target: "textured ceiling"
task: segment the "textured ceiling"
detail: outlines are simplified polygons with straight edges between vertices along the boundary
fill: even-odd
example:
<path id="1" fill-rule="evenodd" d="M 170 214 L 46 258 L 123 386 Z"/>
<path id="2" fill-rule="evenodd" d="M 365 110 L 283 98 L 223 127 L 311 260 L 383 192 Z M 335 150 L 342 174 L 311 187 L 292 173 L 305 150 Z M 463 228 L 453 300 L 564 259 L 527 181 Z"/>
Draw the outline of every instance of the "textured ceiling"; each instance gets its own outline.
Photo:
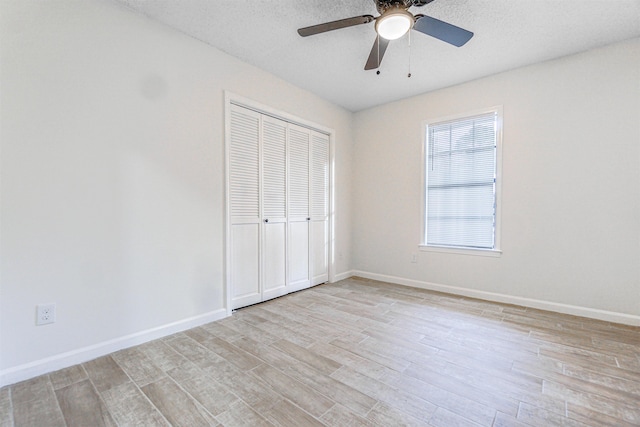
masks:
<path id="1" fill-rule="evenodd" d="M 116 0 L 141 13 L 293 83 L 351 111 L 356 111 L 526 65 L 551 59 L 640 36 L 640 0 L 436 0 L 424 7 L 409 9 L 414 13 L 423 13 L 474 32 L 474 36 L 465 46 L 458 48 L 415 31 L 411 31 L 411 48 L 407 37 L 391 42 L 380 69 L 381 74 L 363 69 L 375 37 L 375 31 L 372 23 L 302 38 L 295 32 L 298 28 L 334 20 L 366 14 L 378 15 L 373 0 Z M 412 76 L 408 79 L 409 66 Z"/>

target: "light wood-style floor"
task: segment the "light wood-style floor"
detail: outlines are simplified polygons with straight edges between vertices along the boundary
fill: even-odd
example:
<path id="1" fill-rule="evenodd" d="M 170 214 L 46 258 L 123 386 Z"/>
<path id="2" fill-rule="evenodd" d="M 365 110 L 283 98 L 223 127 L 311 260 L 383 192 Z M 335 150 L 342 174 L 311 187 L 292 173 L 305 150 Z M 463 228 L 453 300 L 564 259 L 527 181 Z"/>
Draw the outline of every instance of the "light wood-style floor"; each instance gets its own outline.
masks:
<path id="1" fill-rule="evenodd" d="M 349 279 L 338 283 L 320 286 L 235 312 L 232 317 L 1 389 L 0 394 L 0 426 L 100 426 L 157 425 L 192 426 L 209 425 L 238 426 L 400 426 L 640 426 L 640 328 L 608 323 L 360 279 Z"/>

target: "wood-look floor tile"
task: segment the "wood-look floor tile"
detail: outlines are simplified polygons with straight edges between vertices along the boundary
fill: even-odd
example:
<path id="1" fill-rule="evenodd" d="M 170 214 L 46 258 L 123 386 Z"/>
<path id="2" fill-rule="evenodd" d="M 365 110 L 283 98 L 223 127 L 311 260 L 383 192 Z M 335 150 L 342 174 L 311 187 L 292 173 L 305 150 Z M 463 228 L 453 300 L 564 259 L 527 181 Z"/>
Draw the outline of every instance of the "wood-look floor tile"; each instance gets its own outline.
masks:
<path id="1" fill-rule="evenodd" d="M 330 377 L 325 375 L 306 364 L 299 361 L 281 351 L 269 346 L 259 343 L 248 338 L 244 338 L 235 342 L 235 344 L 249 352 L 259 356 L 267 363 L 271 366 L 279 370 L 286 375 L 298 381 L 334 401 L 340 401 L 359 414 L 365 414 L 376 404 L 376 400 Z"/>
<path id="2" fill-rule="evenodd" d="M 375 328 L 379 326 L 383 323 L 378 321 L 348 313 L 345 311 L 337 309 L 329 305 L 320 306 L 316 304 L 308 308 L 309 311 L 315 313 L 315 315 L 321 318 L 330 318 L 335 322 L 343 324 L 350 324 L 361 329 L 371 328 Z"/>
<path id="3" fill-rule="evenodd" d="M 173 336 L 172 339 L 165 341 L 169 346 L 192 363 L 202 369 L 209 367 L 224 360 L 223 358 L 203 346 L 184 334 L 180 333 Z"/>
<path id="4" fill-rule="evenodd" d="M 500 388 L 513 391 L 516 396 L 520 391 L 539 392 L 542 390 L 542 379 L 529 374 L 510 370 L 501 362 L 496 365 L 490 363 L 482 357 L 478 359 L 486 363 L 478 363 L 474 356 L 466 356 L 462 357 L 456 354 L 443 352 L 433 358 L 435 361 L 442 362 L 446 360 L 449 361 L 443 365 L 439 365 L 444 374 L 454 377 L 480 388 L 485 389 L 493 389 Z M 409 369 L 415 369 L 415 365 Z"/>
<path id="5" fill-rule="evenodd" d="M 48 425 L 55 426 L 64 426 L 65 422 L 48 375 L 43 375 L 11 386 L 10 391 L 11 406 L 13 411 L 13 420 L 15 427 Z"/>
<path id="6" fill-rule="evenodd" d="M 517 413 L 519 400 L 504 394 L 502 389 L 490 387 L 473 385 L 465 381 L 463 377 L 461 378 L 444 374 L 440 364 L 434 364 L 427 366 L 415 366 L 403 372 L 403 377 L 409 381 L 415 378 L 425 383 L 432 385 L 493 408 L 504 413 L 515 417 Z M 390 381 L 390 379 L 382 377 L 381 381 Z"/>
<path id="7" fill-rule="evenodd" d="M 530 331 L 529 339 L 552 345 L 557 344 L 581 347 L 592 347 L 592 340 L 590 336 L 584 334 L 580 334 L 578 330 L 574 333 L 570 332 L 554 333 L 539 331 Z"/>
<path id="8" fill-rule="evenodd" d="M 300 362 L 298 360 L 271 346 L 247 337 L 245 337 L 234 342 L 236 346 L 253 355 L 259 358 L 271 366 L 281 370 L 285 369 L 289 366 Z"/>
<path id="9" fill-rule="evenodd" d="M 269 421 L 241 400 L 239 400 L 231 405 L 228 410 L 217 416 L 217 419 L 226 427 L 244 427 L 248 426 L 255 427 L 272 427 L 275 425 Z"/>
<path id="10" fill-rule="evenodd" d="M 586 425 L 563 415 L 540 408 L 524 403 L 522 403 L 518 412 L 517 420 L 530 425 L 539 426 L 556 426 L 579 427 L 583 427 Z"/>
<path id="11" fill-rule="evenodd" d="M 159 368 L 141 351 L 137 348 L 129 348 L 112 354 L 111 356 L 116 362 L 135 383 L 140 387 L 160 379 L 166 376 L 164 372 Z"/>
<path id="12" fill-rule="evenodd" d="M 155 406 L 174 427 L 191 427 L 217 425 L 217 421 L 199 405 L 172 380 L 168 378 L 164 378 L 142 387 L 144 393 Z"/>
<path id="13" fill-rule="evenodd" d="M 495 419 L 492 427 L 531 427 L 530 425 L 519 421 L 513 416 L 504 414 L 505 413 L 498 412 Z"/>
<path id="14" fill-rule="evenodd" d="M 258 323 L 253 326 L 272 335 L 276 336 L 280 339 L 286 339 L 299 345 L 303 347 L 306 347 L 310 345 L 314 342 L 313 338 L 301 334 L 290 328 L 270 321 L 265 321 L 267 322 Z"/>
<path id="15" fill-rule="evenodd" d="M 270 344 L 282 338 L 280 338 L 266 331 L 256 328 L 251 324 L 239 319 L 231 318 L 223 319 L 224 324 L 230 329 L 235 330 L 238 334 L 237 340 L 243 337 L 246 337 L 262 343 Z"/>
<path id="16" fill-rule="evenodd" d="M 239 334 L 238 335 L 238 331 L 231 328 L 226 325 L 233 322 L 226 322 L 226 319 L 222 321 L 212 322 L 201 326 L 202 329 L 215 336 L 226 341 L 231 342 L 243 336 Z"/>
<path id="17" fill-rule="evenodd" d="M 241 370 L 246 371 L 250 370 L 263 363 L 261 360 L 230 343 L 214 336 L 205 340 L 202 345 L 226 360 L 232 363 Z"/>
<path id="18" fill-rule="evenodd" d="M 342 311 L 346 313 L 358 316 L 362 318 L 371 320 L 383 325 L 390 323 L 395 318 L 386 313 L 386 308 L 376 305 L 361 307 L 354 305 L 342 304 L 335 306 L 336 310 Z M 344 303 L 349 303 L 345 298 Z"/>
<path id="19" fill-rule="evenodd" d="M 287 400 L 283 400 L 275 405 L 264 413 L 264 417 L 275 425 L 285 427 L 293 426 L 316 427 L 325 426 L 320 421 Z"/>
<path id="20" fill-rule="evenodd" d="M 609 354 L 613 354 L 618 355 L 622 354 L 633 357 L 638 355 L 638 346 L 627 342 L 623 342 L 615 340 L 618 337 L 612 336 L 607 336 L 603 337 L 598 334 L 592 333 L 593 337 L 591 340 L 591 346 Z"/>
<path id="21" fill-rule="evenodd" d="M 177 367 L 168 372 L 172 379 L 177 383 L 204 407 L 208 411 L 215 416 L 229 409 L 230 405 L 239 399 L 224 386 L 206 374 L 194 365 Z"/>
<path id="22" fill-rule="evenodd" d="M 281 340 L 272 344 L 271 346 L 277 349 L 299 361 L 303 362 L 324 374 L 329 375 L 341 367 L 342 365 L 333 360 L 320 355 L 286 340 Z"/>
<path id="23" fill-rule="evenodd" d="M 299 326 L 296 330 L 311 337 L 317 342 L 327 342 L 333 339 L 340 338 L 345 338 L 358 340 L 364 338 L 359 332 L 361 328 L 354 328 L 347 325 L 337 323 L 315 317 L 316 313 L 310 312 L 304 308 L 296 307 L 290 310 L 285 310 L 280 306 L 269 306 L 264 309 L 274 312 L 277 312 Z"/>
<path id="24" fill-rule="evenodd" d="M 100 394 L 115 422 L 120 426 L 164 426 L 166 427 L 171 426 L 163 416 L 134 383 L 130 382 L 107 389 Z"/>
<path id="25" fill-rule="evenodd" d="M 443 408 L 437 408 L 433 415 L 429 420 L 429 425 L 435 427 L 479 427 L 480 425 L 464 417 Z"/>
<path id="26" fill-rule="evenodd" d="M 112 358 L 111 356 L 106 356 L 84 363 L 83 366 L 93 384 L 99 393 L 129 382 L 131 381 L 128 376 Z"/>
<path id="27" fill-rule="evenodd" d="M 640 358 L 636 356 L 637 357 L 630 357 L 622 355 L 616 355 L 615 358 L 618 366 L 623 369 L 633 372 L 640 375 Z"/>
<path id="28" fill-rule="evenodd" d="M 393 370 L 402 371 L 406 369 L 410 364 L 408 360 L 394 358 L 394 357 L 378 353 L 375 348 L 369 345 L 362 345 L 362 343 L 355 343 L 347 340 L 337 339 L 329 343 L 344 350 L 349 351 L 359 356 L 377 363 Z"/>
<path id="29" fill-rule="evenodd" d="M 22 400 L 13 402 L 13 415 L 15 427 L 32 427 L 36 426 L 59 427 L 66 427 L 65 421 L 52 388 L 46 396 L 42 396 L 32 400 Z"/>
<path id="30" fill-rule="evenodd" d="M 375 348 L 377 353 L 396 359 L 405 360 L 412 363 L 429 363 L 432 357 L 440 352 L 438 349 L 428 345 L 401 339 L 396 335 L 386 335 L 383 333 L 374 331 L 370 332 L 366 332 L 370 337 L 358 344 L 363 348 L 371 349 Z"/>
<path id="31" fill-rule="evenodd" d="M 367 415 L 366 419 L 370 421 L 377 426 L 401 426 L 414 427 L 424 426 L 425 422 L 383 403 L 378 402 Z"/>
<path id="32" fill-rule="evenodd" d="M 577 392 L 587 393 L 590 395 L 598 395 L 613 401 L 622 401 L 636 399 L 640 401 L 639 397 L 620 389 L 609 387 L 592 382 L 558 373 L 552 372 L 544 376 L 544 380 L 560 384 Z"/>
<path id="33" fill-rule="evenodd" d="M 15 384 L 11 386 L 11 398 L 14 406 L 19 403 L 35 400 L 45 400 L 53 397 L 53 388 L 48 375 L 44 375 Z"/>
<path id="34" fill-rule="evenodd" d="M 236 319 L 239 319 L 254 326 L 258 325 L 262 323 L 266 323 L 269 321 L 261 317 L 256 314 L 252 311 L 255 306 L 250 306 L 252 307 L 247 307 L 234 311 L 233 315 L 234 315 Z"/>
<path id="35" fill-rule="evenodd" d="M 562 374 L 565 367 L 563 362 L 542 356 L 535 356 L 537 357 L 523 358 L 519 360 L 514 360 L 512 367 L 512 370 L 541 378 L 545 378 L 546 375 L 551 374 Z"/>
<path id="36" fill-rule="evenodd" d="M 81 365 L 75 365 L 49 374 L 50 379 L 53 386 L 54 390 L 57 390 L 82 381 L 88 379 L 87 373 Z"/>
<path id="37" fill-rule="evenodd" d="M 82 427 L 90 426 L 95 427 L 115 427 L 116 425 L 104 404 L 99 397 L 89 379 L 83 381 L 74 383 L 56 391 L 57 399 L 67 425 L 69 427 L 77 426 Z"/>
<path id="38" fill-rule="evenodd" d="M 490 367 L 495 370 L 503 371 L 507 371 L 511 368 L 513 361 L 513 355 L 503 355 L 497 352 L 485 351 L 475 351 L 460 344 L 449 341 L 443 341 L 437 349 L 441 350 L 437 353 L 436 357 L 444 359 L 461 366 L 466 366 L 481 369 L 484 367 Z"/>
<path id="39" fill-rule="evenodd" d="M 165 372 L 187 364 L 188 360 L 166 344 L 166 342 L 162 340 L 155 340 L 141 345 L 138 348 L 152 363 L 160 369 Z"/>
<path id="40" fill-rule="evenodd" d="M 574 404 L 573 402 L 567 402 L 566 416 L 571 419 L 591 426 L 598 427 L 636 427 L 640 424 L 632 423 L 606 415 L 602 413 L 586 407 Z"/>
<path id="41" fill-rule="evenodd" d="M 574 390 L 562 384 L 545 380 L 543 388 L 543 394 L 558 399 L 563 399 L 571 403 L 589 408 L 602 413 L 611 417 L 618 418 L 626 422 L 640 424 L 640 406 L 637 405 L 637 401 L 626 403 L 596 394 Z"/>
<path id="42" fill-rule="evenodd" d="M 323 342 L 317 342 L 309 347 L 308 350 L 335 361 L 341 365 L 346 365 L 357 371 L 377 380 L 389 369 L 384 366 L 374 361 L 370 360 L 331 344 Z"/>
<path id="43" fill-rule="evenodd" d="M 426 330 L 423 328 L 411 328 L 399 326 L 395 321 L 389 324 L 385 324 L 375 328 L 368 328 L 361 332 L 367 336 L 372 336 L 378 338 L 383 337 L 384 340 L 394 340 L 397 342 L 403 342 L 404 344 L 421 343 L 427 337 L 426 333 L 433 332 L 430 330 Z"/>
<path id="44" fill-rule="evenodd" d="M 275 394 L 268 384 L 262 380 L 239 369 L 234 365 L 223 359 L 220 363 L 202 368 L 204 372 L 227 388 L 227 390 L 237 396 L 258 412 L 268 409 L 274 405 L 282 397 Z"/>
<path id="45" fill-rule="evenodd" d="M 403 388 L 395 388 L 376 380 L 367 377 L 347 367 L 343 367 L 332 374 L 333 378 L 392 407 L 421 420 L 428 420 L 433 414 L 436 409 L 435 405 L 417 396 L 405 392 Z"/>
<path id="46" fill-rule="evenodd" d="M 275 391 L 315 417 L 319 417 L 333 406 L 335 402 L 332 401 L 310 387 L 284 374 L 278 370 L 267 365 L 260 365 L 250 372 L 271 386 Z"/>
<path id="47" fill-rule="evenodd" d="M 311 323 L 309 318 L 303 321 L 294 315 L 293 318 L 279 310 L 272 311 L 269 307 L 264 308 L 258 307 L 255 311 L 260 315 L 269 320 L 269 324 L 279 328 L 283 328 L 286 333 L 282 335 L 282 339 L 286 339 L 306 348 L 312 342 L 327 339 L 326 334 L 327 330 L 323 331 L 315 327 L 314 323 Z M 336 333 L 335 328 L 329 335 L 333 335 Z"/>
<path id="48" fill-rule="evenodd" d="M 406 392 L 414 395 L 437 406 L 458 414 L 467 418 L 481 425 L 487 426 L 491 426 L 495 417 L 496 409 L 492 407 L 478 403 L 477 401 L 464 397 L 457 393 L 451 392 L 413 378 L 408 377 L 400 373 L 389 371 L 381 380 L 381 381 L 396 387 Z"/>
<path id="49" fill-rule="evenodd" d="M 13 427 L 13 410 L 11 400 L 9 386 L 0 388 L 0 427 Z"/>
<path id="50" fill-rule="evenodd" d="M 291 294 L 287 296 L 287 303 L 294 306 L 303 308 L 307 308 L 312 305 L 318 303 L 322 304 L 325 300 L 323 295 L 320 295 L 316 292 L 296 292 L 298 293 Z"/>
<path id="51" fill-rule="evenodd" d="M 558 344 L 549 345 L 545 344 L 540 347 L 539 355 L 567 362 L 571 362 L 583 366 L 589 366 L 595 363 L 601 364 L 607 366 L 619 366 L 618 363 L 619 357 L 617 357 L 589 350 Z"/>
<path id="52" fill-rule="evenodd" d="M 207 339 L 214 337 L 214 336 L 202 327 L 196 327 L 183 332 L 184 334 L 200 344 Z"/>
<path id="53" fill-rule="evenodd" d="M 465 333 L 454 330 L 452 334 L 445 339 L 455 343 L 460 347 L 479 352 L 499 353 L 504 358 L 532 357 L 539 355 L 539 345 L 524 336 L 501 336 L 492 332 L 491 328 L 482 328 L 471 333 Z M 440 348 L 437 344 L 435 347 Z"/>
<path id="54" fill-rule="evenodd" d="M 418 341 L 423 340 L 427 341 L 432 340 L 444 339 L 451 335 L 452 328 L 448 326 L 444 326 L 433 322 L 433 318 L 430 319 L 414 316 L 408 313 L 401 313 L 396 310 L 391 313 L 393 315 L 394 319 L 389 326 L 393 326 L 402 332 L 403 337 L 413 338 L 412 341 Z M 423 310 L 422 314 L 428 310 Z"/>
<path id="55" fill-rule="evenodd" d="M 617 376 L 604 373 L 600 371 L 596 372 L 591 370 L 580 367 L 567 364 L 564 364 L 562 373 L 567 376 L 583 380 L 595 384 L 610 388 L 610 389 L 625 392 L 639 396 L 638 398 L 640 401 L 640 381 L 624 378 L 627 375 L 619 369 Z"/>
<path id="56" fill-rule="evenodd" d="M 343 406 L 339 404 L 336 404 L 326 413 L 321 417 L 321 421 L 328 426 L 333 426 L 338 427 L 342 426 L 357 427 L 376 427 L 376 424 L 372 421 L 362 417 Z"/>
<path id="57" fill-rule="evenodd" d="M 307 385 L 336 402 L 340 402 L 358 415 L 365 415 L 376 404 L 376 399 L 348 385 L 329 376 L 324 375 L 303 363 L 299 363 L 282 368 L 283 372 L 288 375 Z"/>
<path id="58" fill-rule="evenodd" d="M 394 290 L 390 290 L 382 293 L 383 295 L 394 300 L 409 303 L 421 304 L 425 301 L 424 297 L 420 294 L 413 294 L 413 295 L 406 291 L 399 288 L 395 288 Z"/>

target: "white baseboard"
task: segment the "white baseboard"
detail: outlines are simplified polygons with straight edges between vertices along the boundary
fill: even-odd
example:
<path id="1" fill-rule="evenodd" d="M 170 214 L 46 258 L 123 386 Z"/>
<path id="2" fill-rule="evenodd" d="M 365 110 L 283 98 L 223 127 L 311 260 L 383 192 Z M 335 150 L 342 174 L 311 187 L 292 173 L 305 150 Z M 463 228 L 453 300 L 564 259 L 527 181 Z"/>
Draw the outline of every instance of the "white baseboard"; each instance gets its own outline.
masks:
<path id="1" fill-rule="evenodd" d="M 348 271 L 346 272 L 335 274 L 331 281 L 331 283 L 337 282 L 348 278 L 354 276 L 354 272 L 352 271 Z"/>
<path id="2" fill-rule="evenodd" d="M 547 301 L 489 292 L 453 286 L 439 284 L 387 275 L 356 270 L 351 272 L 351 276 L 357 276 L 369 279 L 414 287 L 497 302 L 523 306 L 538 309 L 595 319 L 634 326 L 640 326 L 640 316 L 591 308 Z"/>
<path id="3" fill-rule="evenodd" d="M 227 310 L 224 308 L 207 313 L 143 331 L 121 337 L 39 360 L 0 371 L 0 387 L 22 381 L 100 357 L 122 349 L 141 344 L 198 326 L 228 317 Z"/>

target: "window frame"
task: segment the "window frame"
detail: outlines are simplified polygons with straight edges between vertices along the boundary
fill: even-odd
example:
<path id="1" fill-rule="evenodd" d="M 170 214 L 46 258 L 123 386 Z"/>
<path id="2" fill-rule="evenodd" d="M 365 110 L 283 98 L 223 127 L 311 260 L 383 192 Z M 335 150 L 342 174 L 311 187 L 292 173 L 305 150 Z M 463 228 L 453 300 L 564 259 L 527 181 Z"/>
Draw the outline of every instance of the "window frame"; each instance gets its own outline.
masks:
<path id="1" fill-rule="evenodd" d="M 501 246 L 501 209 L 502 199 L 501 195 L 502 179 L 503 113 L 502 105 L 491 107 L 443 117 L 435 117 L 422 121 L 421 188 L 421 234 L 419 248 L 422 251 L 468 255 L 500 257 L 502 253 Z M 496 113 L 496 176 L 495 199 L 496 206 L 495 215 L 494 248 L 490 249 L 463 247 L 428 245 L 426 237 L 427 228 L 428 176 L 427 166 L 428 160 L 428 126 L 440 123 L 466 119 L 489 113 Z"/>

